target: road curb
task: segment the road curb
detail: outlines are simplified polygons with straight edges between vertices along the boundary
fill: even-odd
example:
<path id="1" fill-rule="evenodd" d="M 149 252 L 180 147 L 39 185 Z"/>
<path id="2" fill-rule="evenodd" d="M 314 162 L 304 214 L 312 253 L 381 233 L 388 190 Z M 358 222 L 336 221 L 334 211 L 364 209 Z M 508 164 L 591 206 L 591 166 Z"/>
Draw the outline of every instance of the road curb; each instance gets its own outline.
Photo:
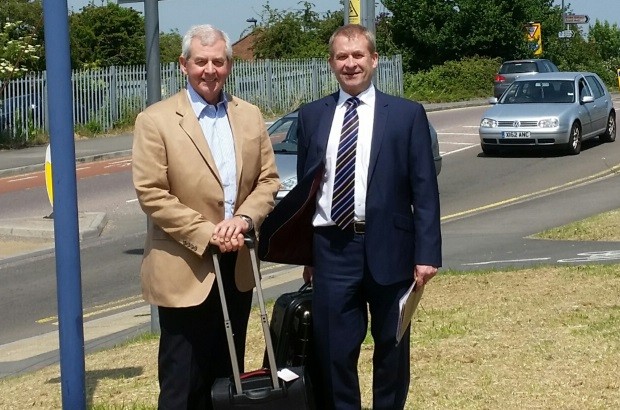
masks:
<path id="1" fill-rule="evenodd" d="M 123 157 L 130 157 L 132 154 L 132 150 L 123 150 L 114 152 L 83 156 L 76 158 L 76 164 L 85 163 Z M 0 178 L 5 177 L 9 177 L 17 175 L 21 175 L 34 172 L 39 172 L 44 170 L 45 164 L 41 163 L 42 164 L 36 164 L 13 168 L 0 170 Z"/>
<path id="2" fill-rule="evenodd" d="M 0 220 L 0 236 L 15 238 L 32 239 L 45 239 L 49 240 L 54 239 L 54 222 L 53 218 L 45 217 L 37 218 L 21 218 L 4 220 Z M 78 214 L 79 235 L 80 240 L 98 237 L 107 223 L 108 219 L 106 212 L 83 212 Z"/>

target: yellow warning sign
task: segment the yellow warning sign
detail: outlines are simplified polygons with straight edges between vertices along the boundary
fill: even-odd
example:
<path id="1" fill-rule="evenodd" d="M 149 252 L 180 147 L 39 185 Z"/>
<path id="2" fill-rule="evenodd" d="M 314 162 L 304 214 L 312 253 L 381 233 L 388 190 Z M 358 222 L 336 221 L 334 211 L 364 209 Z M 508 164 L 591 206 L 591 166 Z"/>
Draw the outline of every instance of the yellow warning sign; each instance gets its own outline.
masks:
<path id="1" fill-rule="evenodd" d="M 48 199 L 53 210 L 53 184 L 52 175 L 51 152 L 51 144 L 48 144 L 46 149 L 44 169 L 45 173 L 45 180 Z"/>
<path id="2" fill-rule="evenodd" d="M 531 40 L 537 40 L 539 36 L 539 24 L 533 24 L 526 27 L 528 38 Z"/>
<path id="3" fill-rule="evenodd" d="M 541 23 L 533 22 L 528 24 L 525 28 L 526 32 L 526 39 L 528 43 L 528 47 L 534 56 L 540 56 L 543 52 L 542 42 L 541 27 Z"/>
<path id="4" fill-rule="evenodd" d="M 361 4 L 361 0 L 350 0 L 349 3 L 349 18 L 348 23 L 351 24 L 361 24 L 360 11 Z"/>

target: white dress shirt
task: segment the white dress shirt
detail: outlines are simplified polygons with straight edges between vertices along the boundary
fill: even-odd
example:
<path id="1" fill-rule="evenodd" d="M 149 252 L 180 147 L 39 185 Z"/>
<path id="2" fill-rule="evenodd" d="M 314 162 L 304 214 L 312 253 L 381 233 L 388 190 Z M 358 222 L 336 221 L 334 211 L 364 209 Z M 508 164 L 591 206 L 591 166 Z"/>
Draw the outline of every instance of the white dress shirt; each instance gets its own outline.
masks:
<path id="1" fill-rule="evenodd" d="M 225 219 L 231 219 L 234 215 L 235 204 L 237 193 L 236 161 L 234 141 L 232 131 L 227 115 L 227 101 L 223 92 L 221 102 L 214 106 L 206 102 L 188 83 L 187 88 L 189 99 L 193 110 L 197 117 L 216 164 L 217 169 L 223 185 L 224 195 L 224 201 Z"/>
<path id="2" fill-rule="evenodd" d="M 369 88 L 356 96 L 360 101 L 357 111 L 359 119 L 359 129 L 356 150 L 354 198 L 355 221 L 365 221 L 365 208 L 368 172 L 374 120 L 375 94 L 375 89 L 372 83 Z M 331 209 L 333 194 L 333 189 L 338 148 L 346 107 L 345 103 L 348 98 L 353 97 L 341 89 L 330 132 L 327 147 L 325 168 L 321 184 L 317 193 L 317 209 L 313 218 L 313 226 L 328 226 L 335 225 L 331 218 Z"/>

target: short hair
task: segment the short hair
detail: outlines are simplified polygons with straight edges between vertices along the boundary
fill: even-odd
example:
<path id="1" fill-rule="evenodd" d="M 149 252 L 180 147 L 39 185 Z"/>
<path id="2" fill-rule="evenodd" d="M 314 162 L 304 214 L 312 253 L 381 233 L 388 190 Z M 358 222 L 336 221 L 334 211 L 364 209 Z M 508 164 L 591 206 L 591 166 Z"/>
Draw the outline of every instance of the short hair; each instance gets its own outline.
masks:
<path id="1" fill-rule="evenodd" d="M 221 40 L 225 41 L 227 59 L 231 61 L 233 57 L 232 46 L 230 39 L 226 33 L 208 24 L 196 25 L 191 27 L 184 35 L 182 43 L 182 51 L 181 55 L 186 59 L 190 59 L 190 48 L 192 40 L 195 38 L 199 39 L 202 45 L 213 45 L 216 41 Z"/>
<path id="2" fill-rule="evenodd" d="M 358 36 L 364 36 L 368 42 L 369 48 L 369 52 L 372 54 L 376 52 L 376 40 L 375 35 L 371 32 L 365 27 L 361 25 L 357 24 L 347 24 L 336 29 L 329 39 L 329 53 L 330 57 L 334 57 L 333 43 L 336 37 L 343 36 L 349 39 L 352 39 Z"/>

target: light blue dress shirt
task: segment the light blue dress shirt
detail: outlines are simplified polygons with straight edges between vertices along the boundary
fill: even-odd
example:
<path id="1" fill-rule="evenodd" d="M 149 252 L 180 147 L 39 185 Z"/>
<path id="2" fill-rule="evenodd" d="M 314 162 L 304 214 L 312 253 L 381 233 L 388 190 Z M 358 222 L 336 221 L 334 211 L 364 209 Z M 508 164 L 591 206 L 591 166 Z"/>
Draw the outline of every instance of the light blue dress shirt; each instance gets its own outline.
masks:
<path id="1" fill-rule="evenodd" d="M 227 115 L 227 101 L 223 92 L 222 98 L 215 106 L 206 102 L 188 83 L 187 88 L 189 99 L 194 112 L 195 112 L 216 164 L 217 169 L 222 182 L 224 193 L 224 202 L 225 218 L 228 219 L 234 216 L 235 203 L 237 194 L 237 187 L 236 162 L 234 141 L 232 131 Z"/>

